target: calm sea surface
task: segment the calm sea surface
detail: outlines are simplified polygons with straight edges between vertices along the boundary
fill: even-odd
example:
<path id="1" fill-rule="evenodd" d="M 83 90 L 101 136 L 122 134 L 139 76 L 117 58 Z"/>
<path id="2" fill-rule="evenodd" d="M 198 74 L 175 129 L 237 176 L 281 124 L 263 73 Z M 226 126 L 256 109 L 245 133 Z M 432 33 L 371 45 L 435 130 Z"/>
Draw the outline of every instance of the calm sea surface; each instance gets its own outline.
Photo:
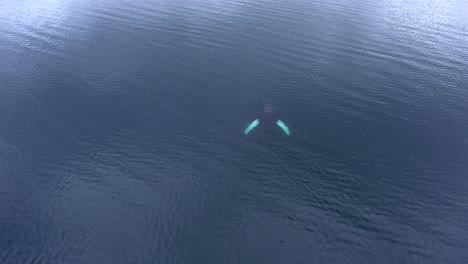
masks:
<path id="1" fill-rule="evenodd" d="M 1 0 L 0 5 L 0 264 L 122 263 L 201 264 L 272 264 L 385 263 L 468 264 L 468 1 L 462 0 L 139 0 Z M 291 128 L 291 137 L 274 132 L 266 143 L 259 129 L 246 137 L 241 134 L 246 125 L 257 117 L 266 99 L 274 104 L 277 116 Z"/>

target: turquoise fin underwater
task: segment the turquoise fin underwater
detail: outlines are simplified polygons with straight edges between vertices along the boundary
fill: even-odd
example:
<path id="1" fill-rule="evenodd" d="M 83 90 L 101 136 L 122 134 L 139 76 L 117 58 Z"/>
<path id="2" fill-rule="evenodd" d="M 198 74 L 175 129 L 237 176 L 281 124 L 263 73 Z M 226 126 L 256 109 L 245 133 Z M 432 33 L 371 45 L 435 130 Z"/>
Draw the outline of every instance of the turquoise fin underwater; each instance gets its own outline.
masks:
<path id="1" fill-rule="evenodd" d="M 249 126 L 245 129 L 244 134 L 245 135 L 249 134 L 260 122 L 259 119 L 254 120 L 251 124 L 250 122 Z"/>
<path id="2" fill-rule="evenodd" d="M 289 128 L 287 127 L 285 123 L 278 119 L 276 122 L 279 127 L 285 132 L 285 134 L 289 136 L 290 134 Z"/>

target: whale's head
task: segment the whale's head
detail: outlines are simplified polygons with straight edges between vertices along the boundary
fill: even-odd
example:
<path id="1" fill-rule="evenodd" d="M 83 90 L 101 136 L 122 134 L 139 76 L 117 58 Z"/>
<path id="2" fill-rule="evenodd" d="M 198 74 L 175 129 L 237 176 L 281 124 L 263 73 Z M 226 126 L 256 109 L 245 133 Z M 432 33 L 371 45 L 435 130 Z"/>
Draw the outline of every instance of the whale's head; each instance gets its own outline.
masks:
<path id="1" fill-rule="evenodd" d="M 264 113 L 272 113 L 274 112 L 273 107 L 271 104 L 267 103 L 264 105 Z"/>

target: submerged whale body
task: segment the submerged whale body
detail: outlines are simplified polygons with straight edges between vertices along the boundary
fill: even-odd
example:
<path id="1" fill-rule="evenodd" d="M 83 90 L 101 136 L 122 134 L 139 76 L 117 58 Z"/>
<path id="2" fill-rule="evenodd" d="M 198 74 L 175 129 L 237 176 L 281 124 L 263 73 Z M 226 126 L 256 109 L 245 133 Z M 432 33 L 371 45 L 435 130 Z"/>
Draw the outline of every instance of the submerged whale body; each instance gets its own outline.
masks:
<path id="1" fill-rule="evenodd" d="M 278 119 L 276 119 L 272 104 L 265 104 L 263 111 L 260 117 L 256 119 L 249 124 L 244 131 L 244 135 L 247 135 L 252 131 L 260 124 L 261 124 L 265 127 L 271 127 L 275 124 L 288 136 L 290 135 L 290 131 L 287 125 L 282 121 Z"/>

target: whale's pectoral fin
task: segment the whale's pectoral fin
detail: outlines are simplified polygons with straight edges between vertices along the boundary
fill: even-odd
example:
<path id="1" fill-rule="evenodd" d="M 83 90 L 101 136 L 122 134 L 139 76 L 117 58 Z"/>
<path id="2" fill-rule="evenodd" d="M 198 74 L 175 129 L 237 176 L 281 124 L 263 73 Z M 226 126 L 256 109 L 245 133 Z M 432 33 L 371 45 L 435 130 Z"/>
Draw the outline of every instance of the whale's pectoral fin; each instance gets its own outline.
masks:
<path id="1" fill-rule="evenodd" d="M 278 119 L 276 122 L 279 127 L 283 130 L 285 134 L 289 136 L 290 134 L 289 128 L 285 125 L 285 123 Z"/>
<path id="2" fill-rule="evenodd" d="M 247 127 L 244 132 L 244 135 L 246 135 L 250 133 L 260 122 L 260 121 L 261 120 L 257 119 L 255 120 L 247 126 Z"/>

